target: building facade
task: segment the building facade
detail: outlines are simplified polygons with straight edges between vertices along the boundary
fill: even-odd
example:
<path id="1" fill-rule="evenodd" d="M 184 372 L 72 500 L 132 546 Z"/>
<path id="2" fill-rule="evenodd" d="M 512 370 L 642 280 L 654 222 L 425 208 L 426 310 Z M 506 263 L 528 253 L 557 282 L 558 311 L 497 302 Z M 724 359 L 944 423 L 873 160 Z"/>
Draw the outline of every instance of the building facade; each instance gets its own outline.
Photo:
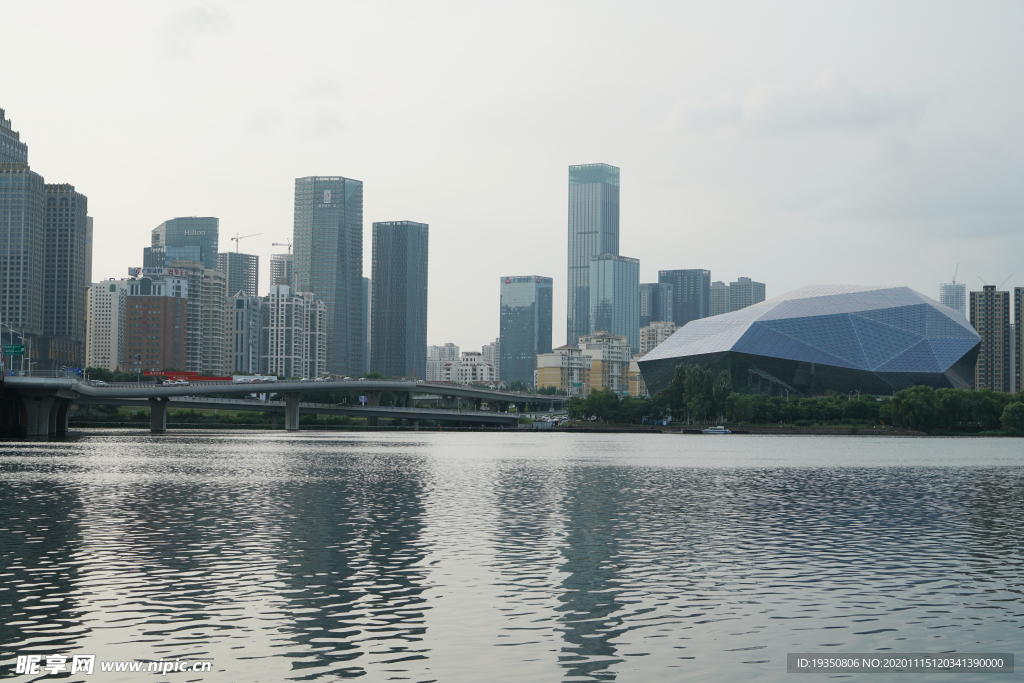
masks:
<path id="1" fill-rule="evenodd" d="M 716 281 L 711 284 L 710 289 L 709 316 L 715 316 L 730 312 L 730 286 L 721 281 Z"/>
<path id="2" fill-rule="evenodd" d="M 446 363 L 444 367 L 444 381 L 459 384 L 465 384 L 489 382 L 493 382 L 499 379 L 493 366 L 485 361 L 481 352 L 462 352 L 460 359 Z"/>
<path id="3" fill-rule="evenodd" d="M 218 263 L 217 270 L 224 273 L 226 277 L 228 296 L 234 296 L 241 292 L 248 297 L 257 297 L 259 280 L 259 256 L 234 252 L 220 252 L 218 256 Z"/>
<path id="4" fill-rule="evenodd" d="M 286 285 L 272 285 L 268 296 L 263 298 L 263 327 L 261 373 L 288 378 L 313 378 L 328 374 L 327 356 L 328 330 L 326 304 L 315 297 L 313 293 L 296 293 Z"/>
<path id="5" fill-rule="evenodd" d="M 361 311 L 363 335 L 362 339 L 363 347 L 363 374 L 369 373 L 370 355 L 370 343 L 372 327 L 371 322 L 372 279 L 363 277 L 362 281 L 361 304 Z"/>
<path id="6" fill-rule="evenodd" d="M 729 284 L 729 311 L 740 310 L 747 307 L 764 301 L 766 289 L 764 283 L 754 282 L 750 277 L 741 277 L 736 281 Z"/>
<path id="7" fill-rule="evenodd" d="M 492 365 L 500 379 L 500 374 L 501 370 L 500 365 L 500 336 L 494 340 L 496 341 L 483 345 L 481 351 L 485 361 Z"/>
<path id="8" fill-rule="evenodd" d="M 125 370 L 127 362 L 126 328 L 128 281 L 111 279 L 106 281 L 91 284 L 88 293 L 87 309 L 88 313 L 86 339 L 86 357 L 85 366 L 109 370 Z"/>
<path id="9" fill-rule="evenodd" d="M 1010 293 L 1006 291 L 997 291 L 995 286 L 985 285 L 982 291 L 971 291 L 970 296 L 970 323 L 980 336 L 981 340 L 975 371 L 973 388 L 1009 393 L 1011 385 Z"/>
<path id="10" fill-rule="evenodd" d="M 619 197 L 620 169 L 606 164 L 587 164 L 569 167 L 567 309 L 567 341 L 571 343 L 594 330 L 591 326 L 590 274 L 591 256 L 607 254 L 619 255 Z"/>
<path id="11" fill-rule="evenodd" d="M 143 277 L 127 281 L 125 342 L 126 350 L 126 362 L 125 369 L 129 372 L 136 372 L 169 369 L 187 369 L 189 328 L 189 280 L 182 273 L 163 277 Z"/>
<path id="12" fill-rule="evenodd" d="M 669 321 L 665 322 L 654 322 L 640 330 L 640 347 L 639 354 L 644 355 L 651 351 L 674 334 L 677 329 L 674 322 Z"/>
<path id="13" fill-rule="evenodd" d="M 20 141 L 20 134 L 12 129 L 12 121 L 6 118 L 5 110 L 0 107 L 0 164 L 28 164 L 27 144 Z"/>
<path id="14" fill-rule="evenodd" d="M 659 282 L 673 285 L 673 320 L 679 328 L 693 320 L 709 317 L 710 313 L 710 271 L 699 269 L 659 270 Z"/>
<path id="15" fill-rule="evenodd" d="M 537 354 L 551 352 L 553 317 L 553 279 L 547 277 L 531 275 L 527 276 L 507 276 L 500 278 L 500 326 L 499 347 L 500 359 L 498 365 L 501 380 L 509 384 L 517 380 L 529 386 L 533 385 Z"/>
<path id="16" fill-rule="evenodd" d="M 153 229 L 151 233 L 151 246 L 144 250 L 144 267 L 150 268 L 171 267 L 171 261 L 200 261 L 205 269 L 218 270 L 219 219 L 215 217 L 196 217 L 180 217 L 168 220 Z"/>
<path id="17" fill-rule="evenodd" d="M 580 338 L 579 346 L 582 353 L 591 358 L 590 383 L 590 390 L 609 390 L 621 394 L 628 394 L 629 364 L 632 357 L 632 351 L 626 336 L 600 331 Z"/>
<path id="18" fill-rule="evenodd" d="M 43 325 L 38 368 L 44 370 L 57 370 L 63 367 L 84 368 L 86 332 L 86 292 L 89 285 L 87 278 L 91 273 L 91 254 L 88 248 L 87 235 L 88 229 L 87 198 L 68 184 L 45 184 L 43 286 Z"/>
<path id="19" fill-rule="evenodd" d="M 633 352 L 639 352 L 639 259 L 607 254 L 591 257 L 590 286 L 591 315 L 590 328 L 595 331 L 603 331 L 626 337 Z"/>
<path id="20" fill-rule="evenodd" d="M 295 179 L 294 235 L 294 287 L 299 291 L 312 293 L 326 305 L 328 334 L 327 367 L 330 374 L 354 376 L 363 374 L 365 367 L 363 355 L 364 337 L 362 309 L 363 265 L 363 185 L 361 181 L 341 177 L 315 176 Z"/>
<path id="21" fill-rule="evenodd" d="M 965 284 L 953 282 L 951 283 L 941 283 L 939 301 L 944 305 L 968 317 L 967 293 Z"/>
<path id="22" fill-rule="evenodd" d="M 226 277 L 222 271 L 206 269 L 202 261 L 171 261 L 169 268 L 146 268 L 142 271 L 158 277 L 169 276 L 184 278 L 188 283 L 189 294 L 187 351 L 184 369 L 190 372 L 196 372 L 217 376 L 225 376 L 225 354 L 224 319 L 227 294 Z"/>
<path id="23" fill-rule="evenodd" d="M 426 354 L 428 259 L 429 225 L 407 221 L 394 221 L 373 223 L 371 327 L 371 370 L 389 377 L 414 377 L 422 379 L 426 376 Z"/>
<path id="24" fill-rule="evenodd" d="M 537 389 L 553 387 L 568 396 L 585 396 L 589 393 L 591 384 L 591 356 L 583 354 L 578 346 L 571 345 L 563 345 L 550 353 L 538 354 L 537 359 Z"/>
<path id="25" fill-rule="evenodd" d="M 272 254 L 270 257 L 270 285 L 281 284 L 294 287 L 293 255 L 289 253 L 287 254 Z"/>
<path id="26" fill-rule="evenodd" d="M 458 346 L 452 343 L 448 343 L 441 345 L 430 345 L 427 350 L 426 375 L 427 382 L 441 382 L 445 381 L 445 366 L 458 360 L 460 356 L 460 351 Z"/>
<path id="27" fill-rule="evenodd" d="M 1014 381 L 1011 390 L 1015 392 L 1024 390 L 1024 370 L 1022 370 L 1022 355 L 1024 355 L 1024 311 L 1024 287 L 1015 287 L 1013 291 L 1014 321 L 1012 329 L 1012 354 L 1013 376 Z"/>
<path id="28" fill-rule="evenodd" d="M 639 324 L 641 328 L 649 325 L 653 322 L 673 320 L 672 312 L 673 296 L 672 285 L 659 283 L 640 283 L 639 288 Z"/>
<path id="29" fill-rule="evenodd" d="M 228 296 L 225 311 L 225 350 L 224 373 L 229 374 L 259 374 L 262 355 L 263 323 L 263 299 L 255 296 L 236 296 Z"/>

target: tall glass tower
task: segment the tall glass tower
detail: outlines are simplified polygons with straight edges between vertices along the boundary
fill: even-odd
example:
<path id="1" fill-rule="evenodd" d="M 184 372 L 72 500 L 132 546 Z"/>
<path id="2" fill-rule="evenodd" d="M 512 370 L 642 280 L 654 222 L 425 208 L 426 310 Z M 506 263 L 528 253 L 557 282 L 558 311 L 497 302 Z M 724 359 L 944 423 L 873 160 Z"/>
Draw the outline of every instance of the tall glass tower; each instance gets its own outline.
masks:
<path id="1" fill-rule="evenodd" d="M 327 371 L 332 374 L 356 376 L 363 374 L 362 278 L 363 228 L 363 185 L 361 181 L 338 177 L 316 177 L 296 178 L 293 239 L 294 247 L 293 273 L 295 288 L 300 292 L 314 293 L 325 303 L 327 312 Z"/>
<path id="2" fill-rule="evenodd" d="M 639 288 L 639 259 L 606 254 L 592 257 L 590 267 L 590 294 L 591 304 L 590 325 L 594 332 L 603 331 L 626 337 L 633 353 L 639 353 L 639 327 L 640 311 Z"/>
<path id="3" fill-rule="evenodd" d="M 143 267 L 167 268 L 171 261 L 182 260 L 201 261 L 205 269 L 218 270 L 219 219 L 215 217 L 179 217 L 164 222 L 151 231 L 151 247 L 144 249 Z"/>
<path id="4" fill-rule="evenodd" d="M 673 320 L 677 327 L 681 327 L 690 321 L 710 317 L 711 282 L 709 270 L 696 269 L 673 270 L 659 271 L 659 283 L 671 284 L 673 288 L 673 299 L 672 310 Z"/>
<path id="5" fill-rule="evenodd" d="M 501 278 L 500 310 L 499 365 L 500 379 L 508 383 L 518 380 L 529 386 L 533 386 L 538 353 L 551 353 L 552 339 L 553 278 L 532 275 Z"/>
<path id="6" fill-rule="evenodd" d="M 391 377 L 426 378 L 427 324 L 428 225 L 407 221 L 373 223 L 371 307 L 370 370 Z"/>
<path id="7" fill-rule="evenodd" d="M 590 261 L 592 256 L 606 254 L 619 255 L 619 187 L 620 169 L 606 164 L 587 164 L 569 166 L 568 252 L 567 301 L 567 344 L 576 345 L 580 336 L 591 334 L 590 319 Z"/>

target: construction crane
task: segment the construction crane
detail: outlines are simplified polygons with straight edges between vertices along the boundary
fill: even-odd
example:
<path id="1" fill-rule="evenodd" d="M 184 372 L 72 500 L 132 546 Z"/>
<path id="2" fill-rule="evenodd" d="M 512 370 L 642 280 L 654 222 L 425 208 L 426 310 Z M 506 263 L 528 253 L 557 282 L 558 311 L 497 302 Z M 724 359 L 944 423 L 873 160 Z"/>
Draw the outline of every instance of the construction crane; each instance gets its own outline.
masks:
<path id="1" fill-rule="evenodd" d="M 257 233 L 244 236 L 240 236 L 239 233 L 236 233 L 236 236 L 230 238 L 231 240 L 236 242 L 236 253 L 238 253 L 240 249 L 240 240 L 250 237 L 255 236 L 261 235 L 263 233 Z"/>
<path id="2" fill-rule="evenodd" d="M 952 284 L 956 285 L 956 278 L 958 271 L 958 264 L 959 266 L 958 262 L 955 269 L 954 275 L 952 279 Z"/>
<path id="3" fill-rule="evenodd" d="M 292 243 L 290 239 L 286 239 L 286 243 L 272 243 L 272 246 L 286 246 L 288 249 L 288 254 L 291 255 L 292 249 Z"/>

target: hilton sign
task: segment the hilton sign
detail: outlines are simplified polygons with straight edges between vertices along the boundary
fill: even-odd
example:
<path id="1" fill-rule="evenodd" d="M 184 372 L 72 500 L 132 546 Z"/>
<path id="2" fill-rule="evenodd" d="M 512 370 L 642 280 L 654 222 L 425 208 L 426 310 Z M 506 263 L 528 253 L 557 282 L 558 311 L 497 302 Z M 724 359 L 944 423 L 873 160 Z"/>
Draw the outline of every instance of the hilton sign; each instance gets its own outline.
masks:
<path id="1" fill-rule="evenodd" d="M 183 232 L 185 236 L 205 236 L 207 231 L 192 230 L 187 229 Z"/>

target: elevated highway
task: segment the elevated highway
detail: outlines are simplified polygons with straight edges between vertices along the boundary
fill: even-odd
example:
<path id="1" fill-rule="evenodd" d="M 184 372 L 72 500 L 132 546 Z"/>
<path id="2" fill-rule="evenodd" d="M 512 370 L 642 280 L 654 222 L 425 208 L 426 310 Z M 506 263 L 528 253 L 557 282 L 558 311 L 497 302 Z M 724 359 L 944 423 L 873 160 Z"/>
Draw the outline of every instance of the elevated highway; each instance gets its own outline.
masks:
<path id="1" fill-rule="evenodd" d="M 143 400 L 150 410 L 151 432 L 158 433 L 166 431 L 166 409 L 189 397 L 259 394 L 279 394 L 284 399 L 272 412 L 283 408 L 286 429 L 298 430 L 302 394 L 325 391 L 349 391 L 366 397 L 366 407 L 349 406 L 317 407 L 316 413 L 362 415 L 374 423 L 380 417 L 411 419 L 449 420 L 497 424 L 517 424 L 520 414 L 529 410 L 558 412 L 564 410 L 566 397 L 528 394 L 408 380 L 338 380 L 319 382 L 284 381 L 243 384 L 228 382 L 196 382 L 189 385 L 165 386 L 149 383 L 131 383 L 97 386 L 74 379 L 59 378 L 5 377 L 3 387 L 3 413 L 0 428 L 12 435 L 40 436 L 66 433 L 69 409 L 74 404 L 141 405 Z M 440 405 L 433 408 L 410 408 L 411 396 L 436 395 Z M 267 402 L 232 402 L 232 410 L 267 410 Z M 380 396 L 389 392 L 402 406 L 379 406 Z M 468 403 L 472 410 L 460 410 L 462 402 Z M 412 410 L 425 411 L 411 418 Z M 516 413 L 508 413 L 510 406 L 516 406 Z M 252 408 L 234 407 L 242 405 L 256 406 Z"/>

